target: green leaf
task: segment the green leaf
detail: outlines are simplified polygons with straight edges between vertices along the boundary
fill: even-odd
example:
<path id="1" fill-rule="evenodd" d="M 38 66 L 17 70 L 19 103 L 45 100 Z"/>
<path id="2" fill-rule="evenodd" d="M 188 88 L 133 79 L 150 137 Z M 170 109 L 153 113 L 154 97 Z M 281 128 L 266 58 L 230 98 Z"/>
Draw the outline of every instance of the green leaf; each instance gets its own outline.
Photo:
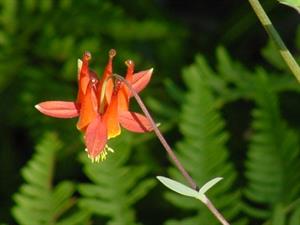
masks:
<path id="1" fill-rule="evenodd" d="M 226 79 L 221 77 L 212 69 L 203 56 L 197 56 L 194 64 L 188 67 L 183 70 L 183 78 L 187 87 L 187 90 L 184 96 L 184 101 L 178 122 L 182 138 L 176 145 L 176 153 L 178 158 L 185 167 L 188 172 L 198 184 L 205 183 L 213 177 L 224 177 L 224 181 L 214 187 L 209 193 L 209 198 L 214 202 L 216 206 L 228 220 L 238 223 L 240 220 L 241 207 L 240 194 L 236 187 L 235 182 L 237 174 L 229 157 L 229 152 L 227 148 L 228 133 L 225 129 L 225 122 L 221 115 L 219 100 L 215 94 L 216 90 L 229 95 L 229 88 L 235 80 L 242 83 L 244 78 L 240 73 L 241 69 L 228 59 L 228 54 L 221 50 L 218 52 L 219 57 L 222 62 L 222 67 L 219 67 Z M 197 221 L 197 224 L 209 224 L 214 225 L 220 224 L 203 206 L 192 199 L 187 199 L 175 193 L 167 193 L 166 196 L 169 201 L 182 210 L 186 211 L 188 216 L 180 220 L 177 224 L 185 224 L 186 220 L 193 221 Z M 170 176 L 182 183 L 182 175 L 174 168 L 169 168 Z M 207 185 L 202 191 L 206 191 L 215 181 Z M 226 83 L 227 79 L 231 84 L 227 87 Z"/>
<path id="2" fill-rule="evenodd" d="M 294 173 L 289 171 L 299 171 L 300 167 L 299 163 L 300 150 L 298 134 L 293 130 L 288 127 L 280 114 L 280 106 L 276 92 L 270 88 L 271 84 L 271 79 L 265 71 L 261 69 L 256 71 L 256 76 L 253 82 L 253 91 L 255 98 L 256 107 L 253 111 L 252 134 L 249 140 L 249 148 L 247 152 L 247 157 L 245 163 L 245 174 L 247 182 L 244 192 L 245 196 L 248 200 L 246 204 L 248 204 L 247 213 L 255 218 L 268 219 L 272 214 L 279 217 L 273 220 L 278 223 L 282 220 L 280 210 L 274 207 L 282 204 L 282 207 L 287 207 L 288 202 L 293 201 L 299 196 L 299 173 Z M 261 207 L 254 207 L 259 204 Z M 250 209 L 255 208 L 255 210 Z"/>
<path id="3" fill-rule="evenodd" d="M 55 158 L 61 147 L 61 142 L 54 133 L 47 133 L 38 145 L 35 153 L 32 158 L 22 170 L 23 177 L 26 183 L 22 185 L 18 193 L 13 196 L 16 203 L 12 210 L 13 215 L 19 225 L 61 224 L 72 225 L 85 224 L 89 219 L 90 215 L 79 210 L 74 207 L 76 202 L 74 197 L 75 187 L 73 182 L 63 181 L 54 186 L 53 183 L 55 167 Z"/>
<path id="4" fill-rule="evenodd" d="M 195 190 L 181 183 L 166 177 L 161 176 L 157 176 L 157 179 L 163 184 L 170 189 L 182 195 L 188 196 L 191 197 L 197 198 L 199 197 L 199 193 Z"/>
<path id="5" fill-rule="evenodd" d="M 299 12 L 300 10 L 300 0 L 277 0 L 282 4 L 284 4 L 289 6 L 295 9 Z"/>
<path id="6" fill-rule="evenodd" d="M 300 225 L 300 209 L 299 207 L 295 209 L 291 216 L 289 221 L 289 225 Z"/>
<path id="7" fill-rule="evenodd" d="M 285 217 L 286 217 L 284 210 L 285 209 L 281 206 L 283 205 L 278 205 L 276 206 L 275 207 L 274 212 L 272 218 L 272 225 L 283 225 L 287 224 L 285 223 L 286 219 Z"/>
<path id="8" fill-rule="evenodd" d="M 206 184 L 202 186 L 198 192 L 195 190 L 179 182 L 166 177 L 161 176 L 157 176 L 157 179 L 167 187 L 175 192 L 176 192 L 182 195 L 192 197 L 198 199 L 204 203 L 205 205 L 207 201 L 206 199 L 205 192 L 207 191 L 211 188 L 217 183 L 224 178 L 218 177 L 213 179 L 207 182 Z"/>
<path id="9" fill-rule="evenodd" d="M 203 194 L 203 195 L 211 188 L 216 184 L 224 178 L 221 177 L 217 177 L 209 181 L 200 188 L 199 193 Z"/>
<path id="10" fill-rule="evenodd" d="M 136 225 L 135 209 L 133 206 L 144 197 L 155 184 L 153 179 L 144 178 L 149 173 L 149 168 L 144 165 L 128 165 L 128 161 L 131 155 L 132 149 L 131 145 L 132 141 L 130 134 L 123 135 L 110 141 L 109 145 L 116 151 L 108 155 L 106 160 L 97 164 L 92 164 L 84 152 L 80 158 L 83 163 L 85 175 L 89 178 L 90 182 L 88 183 L 83 183 L 79 185 L 79 191 L 82 196 L 79 201 L 79 207 L 83 210 L 87 210 L 95 215 L 109 218 L 109 220 L 106 224 Z"/>
<path id="11" fill-rule="evenodd" d="M 83 224 L 83 221 L 88 221 L 90 217 L 90 212 L 86 210 L 85 211 L 81 210 L 83 211 L 78 211 L 70 216 L 62 220 L 55 224 L 58 225 L 71 225 L 69 224 L 79 225 Z"/>

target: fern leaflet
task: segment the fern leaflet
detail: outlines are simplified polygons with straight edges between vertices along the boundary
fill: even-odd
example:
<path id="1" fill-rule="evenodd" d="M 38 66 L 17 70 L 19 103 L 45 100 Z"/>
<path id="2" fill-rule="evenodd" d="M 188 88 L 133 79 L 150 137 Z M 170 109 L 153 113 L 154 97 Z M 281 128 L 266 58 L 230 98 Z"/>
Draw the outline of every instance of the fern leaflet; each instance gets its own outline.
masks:
<path id="1" fill-rule="evenodd" d="M 275 212 L 279 205 L 285 205 L 295 199 L 299 193 L 300 182 L 299 181 L 300 176 L 298 172 L 294 172 L 300 170 L 300 166 L 298 162 L 299 156 L 299 143 L 298 138 L 295 132 L 288 128 L 281 118 L 279 108 L 277 96 L 269 87 L 269 80 L 266 74 L 263 70 L 259 70 L 254 87 L 255 98 L 257 107 L 253 112 L 254 120 L 252 124 L 253 135 L 252 135 L 246 161 L 246 170 L 245 174 L 248 180 L 248 184 L 245 190 L 245 195 L 250 201 L 245 208 L 248 213 L 255 217 L 264 219 L 269 217 Z M 251 207 L 252 203 L 261 205 L 261 207 Z"/>
<path id="2" fill-rule="evenodd" d="M 75 191 L 75 187 L 72 182 L 64 181 L 54 187 L 53 184 L 54 164 L 57 151 L 61 148 L 61 144 L 57 137 L 52 133 L 45 134 L 45 136 L 37 147 L 36 152 L 33 157 L 23 169 L 22 174 L 26 182 L 26 183 L 22 185 L 18 193 L 14 195 L 16 206 L 11 209 L 14 217 L 20 225 L 73 225 L 86 224 L 89 218 L 89 213 L 74 209 L 75 207 L 76 199 L 72 196 Z M 73 214 L 68 212 L 70 208 L 73 210 Z"/>
<path id="3" fill-rule="evenodd" d="M 231 221 L 240 213 L 240 192 L 232 188 L 237 177 L 232 164 L 228 162 L 228 151 L 225 146 L 229 134 L 224 131 L 224 122 L 217 110 L 217 103 L 208 84 L 204 78 L 210 74 L 210 69 L 202 57 L 197 57 L 196 64 L 184 70 L 184 78 L 185 82 L 188 87 L 188 91 L 185 97 L 186 101 L 183 107 L 180 126 L 183 136 L 183 140 L 178 143 L 177 147 L 178 157 L 190 174 L 200 186 L 214 177 L 220 176 L 225 178 L 209 192 L 208 196 L 214 201 L 217 208 Z M 172 193 L 168 193 L 167 198 L 178 207 L 195 212 L 192 216 L 188 217 L 180 221 L 169 221 L 167 225 L 184 224 L 217 224 L 219 223 L 211 214 L 200 202 L 182 197 Z M 182 180 L 182 176 L 172 167 L 169 174 L 177 180 Z M 205 77 L 202 73 L 206 73 Z"/>
<path id="4" fill-rule="evenodd" d="M 142 165 L 128 166 L 126 164 L 129 159 L 131 151 L 131 147 L 129 143 L 130 136 L 126 133 L 126 139 L 118 136 L 118 139 L 112 140 L 112 146 L 115 151 L 114 153 L 110 153 L 107 159 L 99 164 L 92 164 L 85 155 L 81 158 L 84 165 L 84 171 L 87 176 L 92 182 L 79 185 L 79 191 L 83 197 L 80 201 L 80 205 L 83 209 L 88 210 L 94 214 L 103 217 L 108 217 L 110 221 L 106 224 L 113 225 L 131 225 L 136 224 L 135 212 L 132 206 L 145 195 L 154 185 L 154 179 L 142 179 L 148 172 L 147 167 Z"/>

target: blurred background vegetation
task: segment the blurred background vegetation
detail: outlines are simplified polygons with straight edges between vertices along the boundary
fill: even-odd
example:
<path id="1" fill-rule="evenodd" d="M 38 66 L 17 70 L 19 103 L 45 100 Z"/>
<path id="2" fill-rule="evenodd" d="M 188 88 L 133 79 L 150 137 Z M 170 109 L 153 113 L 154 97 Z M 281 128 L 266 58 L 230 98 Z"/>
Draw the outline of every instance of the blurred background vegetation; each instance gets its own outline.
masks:
<path id="1" fill-rule="evenodd" d="M 45 117 L 33 108 L 36 103 L 47 100 L 72 100 L 76 94 L 76 79 L 77 61 L 86 49 L 93 54 L 92 68 L 101 74 L 107 60 L 107 53 L 110 48 L 116 49 L 115 71 L 124 75 L 126 58 L 134 60 L 138 71 L 154 67 L 153 79 L 142 95 L 154 117 L 161 124 L 161 128 L 183 163 L 199 185 L 218 175 L 226 178 L 207 194 L 232 224 L 258 224 L 295 225 L 300 224 L 300 163 L 299 150 L 300 118 L 299 95 L 300 87 L 284 64 L 262 28 L 247 1 L 208 1 L 146 0 L 142 1 L 122 0 L 0 0 L 0 176 L 0 223 L 37 225 L 41 224 L 111 224 L 118 225 L 145 224 L 189 225 L 202 224 L 219 224 L 200 203 L 171 193 L 154 179 L 157 174 L 182 180 L 153 134 L 131 134 L 124 132 L 121 137 L 110 143 L 116 151 L 104 163 L 91 164 L 84 153 L 82 137 L 75 127 L 76 120 L 61 120 Z M 299 16 L 295 10 L 279 4 L 274 0 L 263 0 L 263 5 L 288 46 L 296 56 L 300 46 Z"/>

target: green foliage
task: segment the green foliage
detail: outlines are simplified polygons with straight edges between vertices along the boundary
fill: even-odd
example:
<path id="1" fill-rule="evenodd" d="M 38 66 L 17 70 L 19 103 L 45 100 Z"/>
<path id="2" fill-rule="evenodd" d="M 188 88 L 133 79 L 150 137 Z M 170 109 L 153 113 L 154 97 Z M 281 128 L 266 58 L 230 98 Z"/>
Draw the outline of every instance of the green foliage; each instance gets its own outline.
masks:
<path id="1" fill-rule="evenodd" d="M 61 144 L 56 135 L 52 133 L 47 133 L 42 139 L 36 148 L 36 152 L 33 157 L 23 169 L 22 174 L 26 182 L 26 183 L 22 185 L 18 193 L 14 195 L 14 197 L 16 204 L 12 211 L 15 218 L 19 224 L 24 225 L 51 225 L 49 224 L 66 225 L 87 224 L 90 215 L 85 211 L 82 211 L 75 208 L 76 199 L 73 195 L 75 191 L 75 187 L 74 183 L 67 181 L 63 181 L 54 186 L 54 173 L 56 154 L 61 148 Z"/>
<path id="2" fill-rule="evenodd" d="M 205 204 L 207 204 L 207 198 L 205 194 L 208 190 L 209 190 L 217 183 L 223 178 L 218 177 L 211 180 L 204 184 L 198 191 L 179 182 L 166 177 L 161 176 L 157 176 L 157 179 L 167 187 L 171 190 L 185 196 L 192 197 L 197 199 L 201 201 Z"/>
<path id="3" fill-rule="evenodd" d="M 277 49 L 275 45 L 272 41 L 268 41 L 267 45 L 261 51 L 263 56 L 271 65 L 280 70 L 283 71 L 287 69 L 288 69 L 286 65 L 282 59 L 280 54 Z"/>
<path id="4" fill-rule="evenodd" d="M 297 133 L 286 126 L 281 117 L 279 108 L 277 95 L 269 89 L 269 79 L 264 70 L 258 70 L 257 77 L 254 88 L 256 107 L 253 111 L 252 135 L 251 136 L 249 149 L 247 153 L 246 168 L 245 174 L 248 181 L 245 191 L 246 197 L 254 203 L 264 205 L 262 208 L 248 206 L 246 208 L 249 213 L 255 217 L 266 219 L 270 217 L 272 213 L 280 211 L 279 205 L 282 207 L 286 207 L 293 201 L 298 198 L 300 191 L 299 173 L 294 173 L 291 171 L 300 171 L 299 156 L 300 151 L 299 141 Z"/>
<path id="5" fill-rule="evenodd" d="M 180 128 L 183 135 L 183 140 L 178 143 L 177 148 L 179 158 L 190 174 L 199 185 L 203 184 L 212 178 L 218 176 L 224 177 L 224 181 L 215 186 L 208 194 L 208 195 L 224 215 L 232 221 L 237 217 L 241 209 L 240 192 L 234 186 L 236 179 L 236 173 L 233 166 L 229 161 L 228 151 L 226 147 L 226 143 L 228 139 L 228 133 L 224 131 L 224 121 L 218 111 L 216 100 L 204 77 L 203 72 L 206 68 L 202 66 L 204 62 L 202 58 L 198 57 L 195 64 L 189 67 L 184 70 L 184 79 L 188 89 L 181 114 Z M 172 193 L 167 195 L 168 200 L 178 207 L 195 212 L 193 216 L 177 222 L 173 221 L 166 224 L 218 224 L 209 211 L 197 201 L 187 199 Z M 178 180 L 182 178 L 178 171 L 171 167 L 170 174 Z"/>
<path id="6" fill-rule="evenodd" d="M 298 200 L 300 192 L 299 174 L 289 171 L 300 171 L 298 135 L 283 122 L 280 113 L 277 95 L 284 91 L 294 91 L 299 92 L 299 86 L 294 82 L 292 77 L 268 73 L 261 69 L 251 72 L 240 64 L 231 60 L 229 56 L 223 48 L 218 48 L 217 53 L 217 71 L 212 70 L 202 55 L 195 58 L 197 62 L 184 71 L 184 78 L 188 89 L 183 107 L 180 126 L 183 139 L 177 146 L 179 158 L 199 185 L 213 176 L 224 176 L 227 183 L 219 191 L 212 189 L 210 197 L 231 222 L 236 218 L 242 219 L 241 210 L 253 218 L 266 220 L 266 224 L 296 224 L 299 219 L 297 209 L 299 205 Z M 236 186 L 236 172 L 228 160 L 228 151 L 225 145 L 228 139 L 227 134 L 224 130 L 224 122 L 220 116 L 220 110 L 229 103 L 244 99 L 254 101 L 256 104 L 251 132 L 250 144 L 245 163 L 246 171 L 241 175 L 246 177 L 247 184 L 239 189 Z M 214 220 L 207 215 L 208 211 L 189 199 L 185 199 L 177 195 L 168 193 L 167 198 L 178 207 L 193 212 L 192 216 L 187 217 L 179 222 L 173 220 L 166 223 L 171 225 L 180 223 L 193 224 L 214 224 Z M 183 178 L 177 171 L 171 169 L 171 175 L 178 180 Z M 240 190 L 244 190 L 246 198 L 241 201 Z M 237 224 L 245 222 L 244 220 L 239 220 Z M 226 207 L 222 210 L 223 203 Z M 268 46 L 269 52 L 272 46 Z"/>
<path id="7" fill-rule="evenodd" d="M 216 49 L 216 72 L 211 68 L 203 56 L 197 56 L 196 61 L 199 66 L 201 73 L 205 78 L 213 92 L 217 94 L 216 96 L 219 102 L 220 106 L 242 99 L 250 100 L 255 98 L 253 90 L 253 86 L 255 86 L 256 78 L 257 74 L 244 66 L 244 65 L 237 61 L 232 60 L 227 51 L 222 46 Z M 279 73 L 267 71 L 270 77 L 269 81 L 270 83 L 269 88 L 273 91 L 277 93 L 285 91 L 294 91 L 299 92 L 300 88 L 297 82 L 288 75 L 284 73 L 287 72 L 283 70 Z M 283 65 L 279 63 L 280 59 L 280 55 L 277 53 L 274 45 L 268 44 L 262 52 L 263 56 L 275 67 L 283 69 Z"/>
<path id="8" fill-rule="evenodd" d="M 107 224 L 112 225 L 117 225 L 121 224 L 126 225 L 131 225 L 136 224 L 135 211 L 133 207 L 141 198 L 145 196 L 154 185 L 154 179 L 144 179 L 148 172 L 147 166 L 137 164 L 133 166 L 129 165 L 126 165 L 132 152 L 129 135 L 123 134 L 126 138 L 120 138 L 116 140 L 113 140 L 110 146 L 114 149 L 115 153 L 110 153 L 107 159 L 99 164 L 92 164 L 89 159 L 87 159 L 86 154 L 82 155 L 81 159 L 84 164 L 84 171 L 86 175 L 93 183 L 84 183 L 79 186 L 79 191 L 82 196 L 79 204 L 82 209 L 90 211 L 94 215 L 108 218 Z"/>

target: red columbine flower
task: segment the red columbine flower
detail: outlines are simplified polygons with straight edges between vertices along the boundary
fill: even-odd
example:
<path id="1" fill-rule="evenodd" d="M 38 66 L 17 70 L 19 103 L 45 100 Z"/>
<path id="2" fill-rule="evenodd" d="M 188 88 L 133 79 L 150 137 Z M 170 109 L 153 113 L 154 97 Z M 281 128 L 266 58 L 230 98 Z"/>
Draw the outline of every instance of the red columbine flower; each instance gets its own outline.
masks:
<path id="1" fill-rule="evenodd" d="M 91 58 L 91 53 L 84 53 L 82 60 L 78 60 L 78 92 L 76 102 L 66 101 L 48 101 L 40 103 L 35 106 L 42 113 L 49 116 L 59 118 L 71 118 L 79 116 L 77 124 L 77 128 L 85 134 L 84 138 L 88 154 L 92 161 L 96 161 L 103 160 L 110 149 L 107 145 L 107 140 L 120 135 L 121 131 L 120 126 L 134 132 L 144 132 L 151 131 L 152 127 L 148 119 L 141 114 L 129 111 L 129 102 L 132 94 L 125 84 L 118 80 L 113 81 L 112 75 L 113 71 L 112 63 L 113 59 L 116 54 L 115 50 L 110 50 L 109 55 L 109 60 L 101 79 L 99 80 L 96 73 L 89 69 L 89 62 Z M 125 79 L 130 83 L 136 92 L 140 92 L 150 81 L 152 73 L 152 69 L 134 73 L 134 64 L 130 59 L 125 62 L 127 67 L 127 71 Z"/>

